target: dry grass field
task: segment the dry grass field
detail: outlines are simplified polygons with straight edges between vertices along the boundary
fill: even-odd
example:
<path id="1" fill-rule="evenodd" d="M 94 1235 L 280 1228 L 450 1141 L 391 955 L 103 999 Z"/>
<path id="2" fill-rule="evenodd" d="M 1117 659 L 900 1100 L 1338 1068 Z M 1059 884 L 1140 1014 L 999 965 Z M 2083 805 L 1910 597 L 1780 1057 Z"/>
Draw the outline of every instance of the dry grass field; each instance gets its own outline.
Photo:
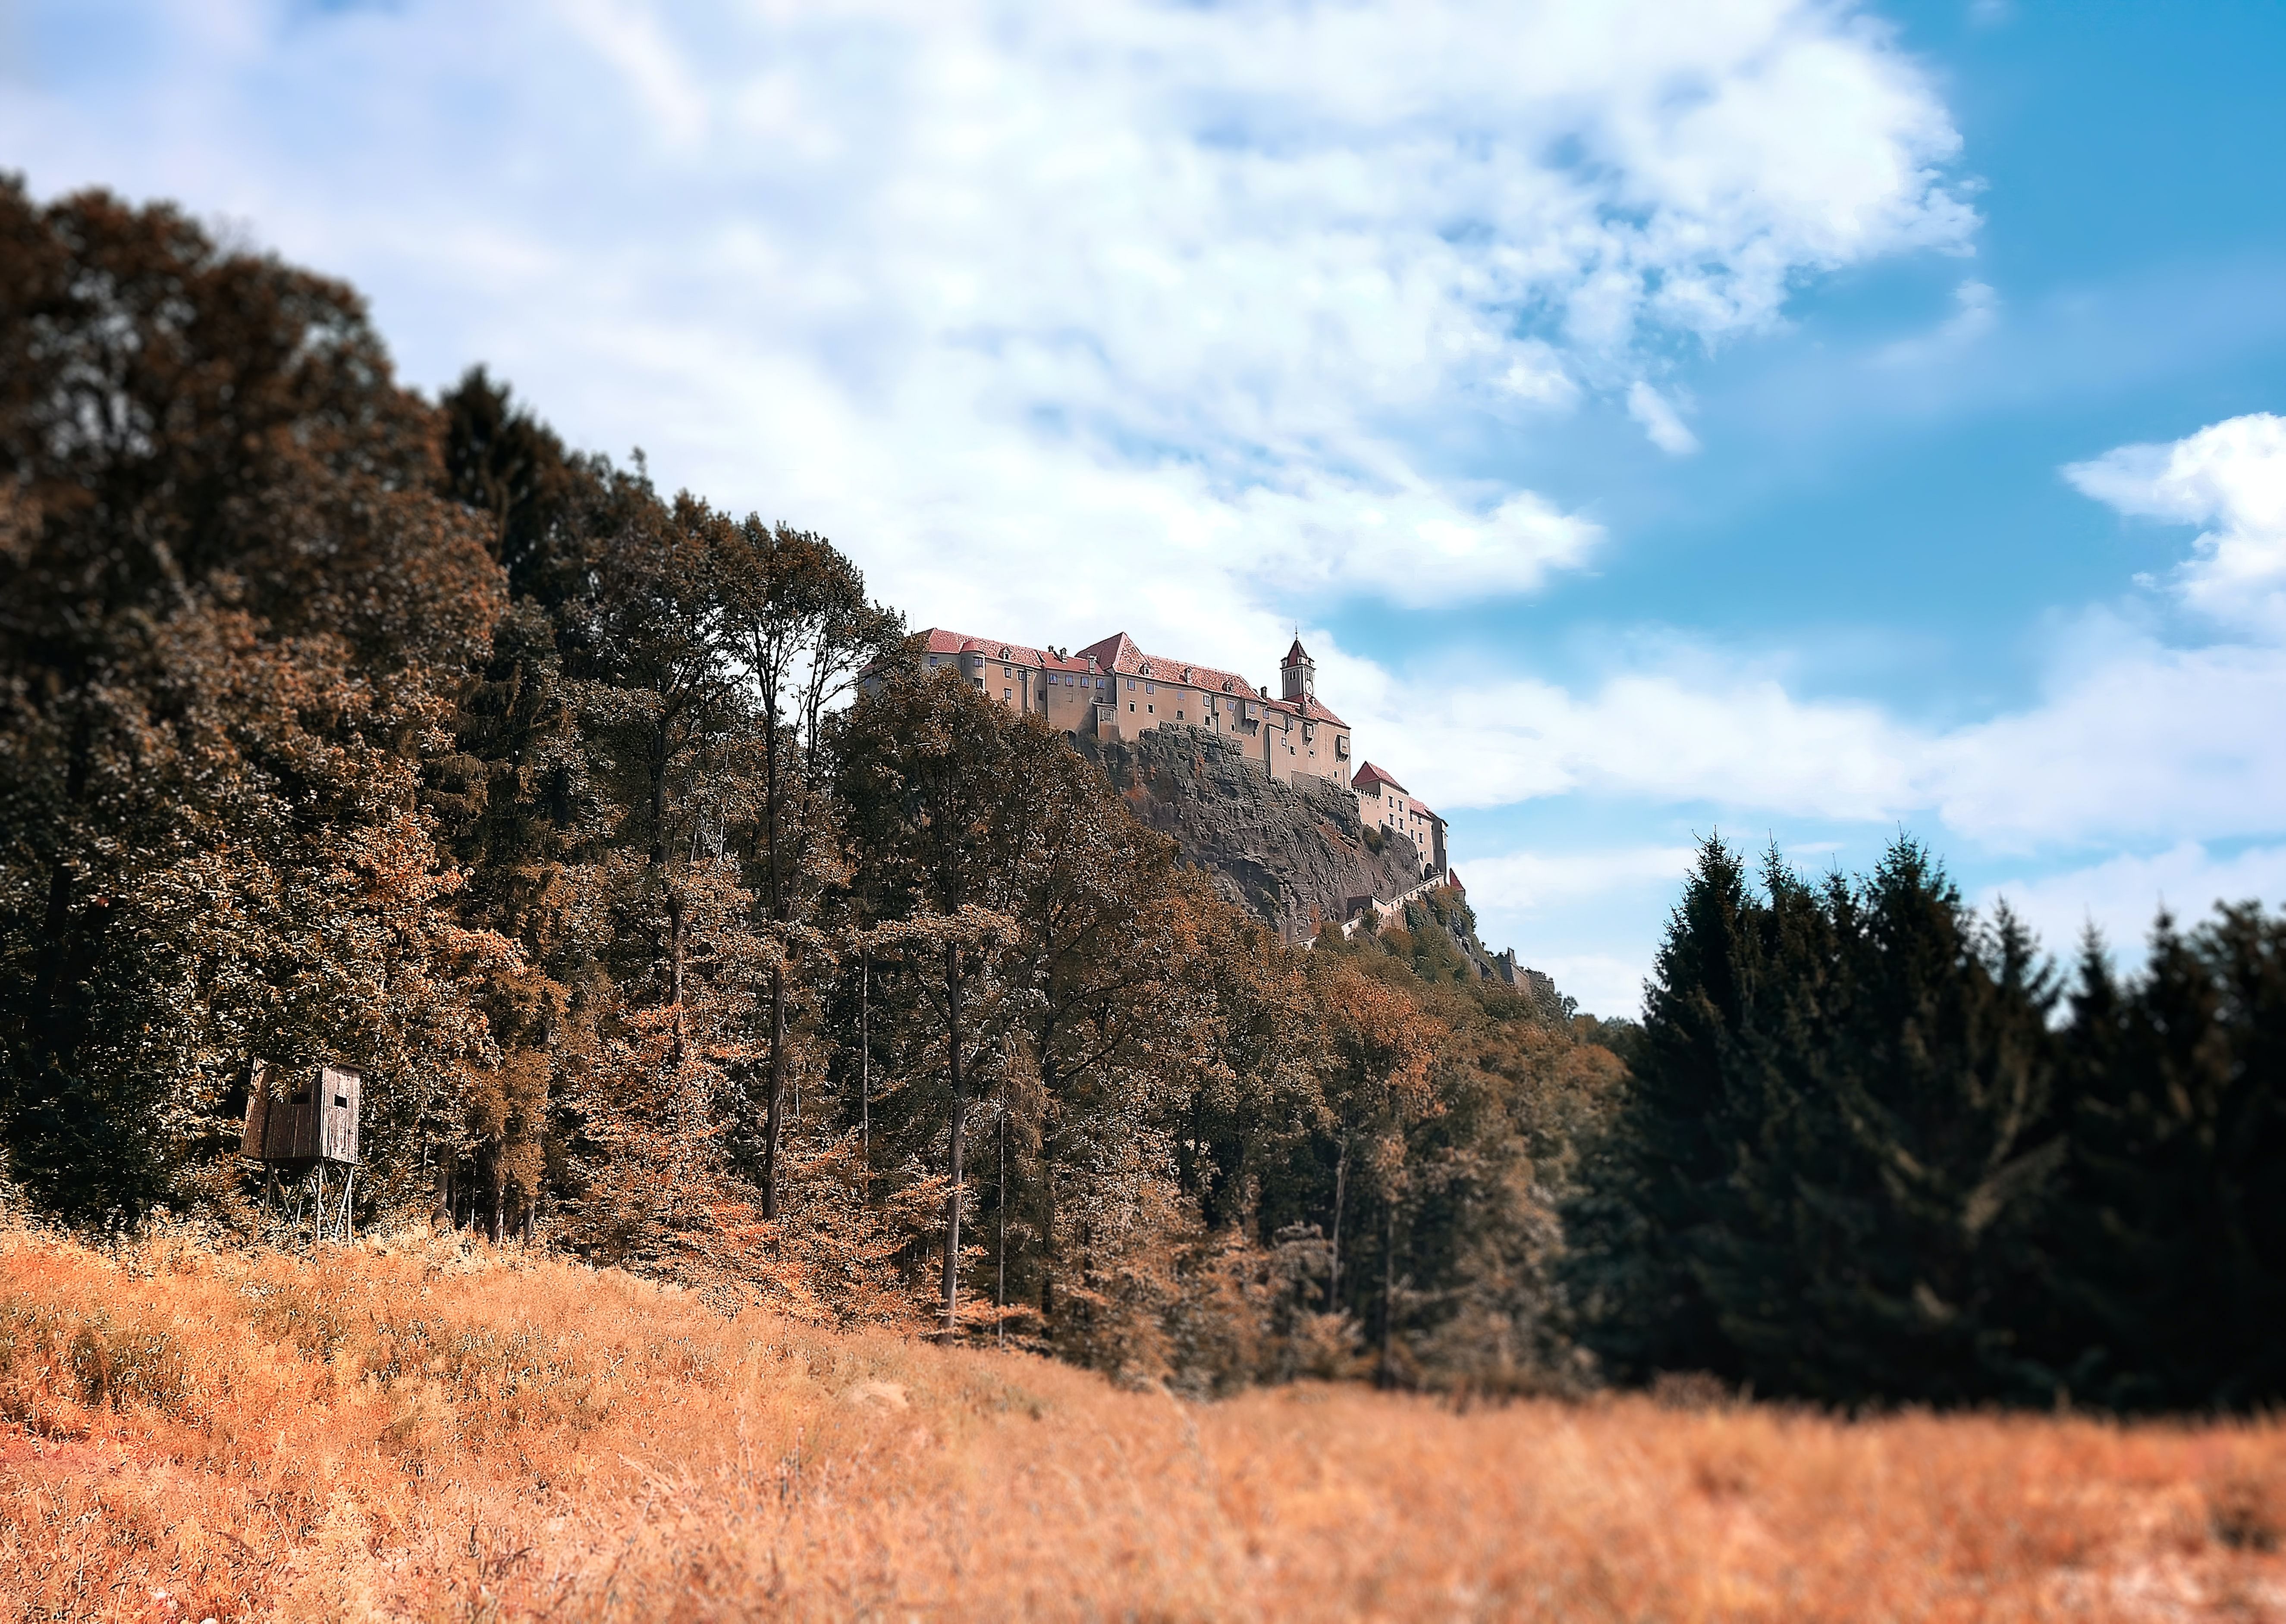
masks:
<path id="1" fill-rule="evenodd" d="M 423 1236 L 303 1259 L 157 1239 L 108 1253 L 13 1229 L 0 1236 L 0 1593 L 12 1617 L 73 1620 L 914 1618 L 1769 1620 L 2286 1619 L 2286 1431 L 2278 1424 L 2117 1426 L 2077 1418 L 1904 1416 L 1850 1423 L 1765 1407 L 1677 1409 L 1639 1399 L 1473 1408 L 1312 1386 L 1196 1406 L 1015 1355 L 942 1351 L 889 1335 L 833 1335 L 753 1314 L 726 1319 L 690 1295 Z"/>

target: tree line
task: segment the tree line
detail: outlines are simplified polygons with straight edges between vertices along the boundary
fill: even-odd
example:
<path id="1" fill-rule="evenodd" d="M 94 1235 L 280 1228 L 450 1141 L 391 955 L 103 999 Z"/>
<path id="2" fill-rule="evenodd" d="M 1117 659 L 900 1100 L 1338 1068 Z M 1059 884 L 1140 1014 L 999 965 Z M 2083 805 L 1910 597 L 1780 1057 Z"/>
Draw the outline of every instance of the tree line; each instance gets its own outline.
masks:
<path id="1" fill-rule="evenodd" d="M 446 1221 L 500 1242 L 516 1235 L 815 1318 L 927 1321 L 1204 1391 L 1303 1371 L 1486 1386 L 1536 1382 L 1562 1360 L 1555 1269 L 1571 1145 L 1621 1075 L 1592 1022 L 1482 978 L 1455 945 L 1474 931 L 1458 893 L 1437 892 L 1387 929 L 1305 951 L 1226 902 L 1055 732 L 925 666 L 848 556 L 818 534 L 656 489 L 645 467 L 574 451 L 480 368 L 433 404 L 401 386 L 354 290 L 271 257 L 228 250 L 177 210 L 91 193 L 37 204 L 13 181 L 0 193 L 0 1139 L 12 1198 L 78 1224 L 130 1224 L 158 1206 L 255 1225 L 236 1131 L 255 1064 L 346 1060 L 365 1071 L 363 1218 Z"/>
<path id="2" fill-rule="evenodd" d="M 1755 875 L 1719 838 L 1705 842 L 1658 959 L 1627 1087 L 1565 1212 L 1572 1243 L 1562 1269 L 1580 1336 L 1620 1378 L 1688 1369 L 1822 1402 L 2077 1403 L 2116 1410 L 2255 1407 L 2286 1396 L 2286 918 L 2231 904 L 2187 933 L 2163 914 L 2144 969 L 2123 980 L 2092 932 L 2068 974 L 2056 971 L 2005 907 L 1980 918 L 1925 848 L 1901 837 L 1868 878 L 1805 880 L 1772 849 Z"/>
<path id="3" fill-rule="evenodd" d="M 366 1073 L 361 1217 L 517 1236 L 810 1318 L 930 1324 L 1205 1392 L 1310 1373 L 1497 1392 L 1696 1373 L 1814 1400 L 2250 1407 L 2281 1397 L 2286 1313 L 2286 921 L 2241 905 L 2186 932 L 2162 919 L 2146 969 L 2122 979 L 2093 941 L 2061 975 L 2007 914 L 1979 918 L 1923 849 L 1901 840 L 1869 878 L 1810 879 L 1708 840 L 1668 928 L 1638 1028 L 1484 977 L 1465 897 L 1435 890 L 1382 926 L 1287 945 L 1146 827 L 1064 738 L 918 660 L 903 622 L 827 538 L 656 489 L 645 466 L 575 451 L 480 368 L 434 403 L 402 388 L 354 290 L 272 257 L 227 250 L 179 211 L 91 193 L 42 204 L 0 183 L 0 1197 L 80 1225 L 130 1225 L 160 1206 L 256 1226 L 237 1128 L 255 1063 L 352 1062 Z"/>

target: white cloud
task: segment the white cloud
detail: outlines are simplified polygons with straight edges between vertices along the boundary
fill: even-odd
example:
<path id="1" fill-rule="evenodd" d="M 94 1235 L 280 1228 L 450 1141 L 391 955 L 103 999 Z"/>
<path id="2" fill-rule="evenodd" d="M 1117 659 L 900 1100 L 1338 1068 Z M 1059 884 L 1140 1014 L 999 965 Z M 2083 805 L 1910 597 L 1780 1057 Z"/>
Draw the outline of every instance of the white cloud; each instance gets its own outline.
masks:
<path id="1" fill-rule="evenodd" d="M 1557 953 L 1538 955 L 1520 954 L 1521 964 L 1551 976 L 1559 992 L 1575 999 L 1580 1012 L 1607 1018 L 1640 1019 L 1644 966 L 1632 958 L 1614 955 Z"/>
<path id="2" fill-rule="evenodd" d="M 2258 846 L 2219 858 L 2197 841 L 2184 841 L 2155 855 L 2121 855 L 2095 864 L 2030 879 L 2008 880 L 1985 888 L 1978 901 L 1986 907 L 2003 900 L 2037 931 L 2048 951 L 2068 956 L 2091 923 L 2101 933 L 2116 957 L 2133 960 L 2162 907 L 2172 912 L 2179 926 L 2189 928 L 2209 914 L 2216 903 L 2256 900 L 2269 905 L 2286 903 L 2286 846 Z"/>
<path id="3" fill-rule="evenodd" d="M 1655 388 L 1640 379 L 1631 385 L 1627 398 L 1628 412 L 1643 429 L 1652 444 L 1669 455 L 1683 456 L 1697 453 L 1700 444 L 1673 406 Z"/>
<path id="4" fill-rule="evenodd" d="M 1544 682 L 1483 679 L 1454 664 L 1434 666 L 1402 687 L 1371 670 L 1340 669 L 1345 713 L 1373 755 L 1439 808 L 1482 808 L 1579 792 L 1651 806 L 1707 806 L 1719 812 L 1946 829 L 1994 852 L 2192 835 L 2209 840 L 2286 833 L 2285 651 L 2264 646 L 2163 647 L 2100 617 L 2083 640 L 2058 656 L 2044 693 L 2029 706 L 1943 730 L 1910 725 L 1869 702 L 1797 695 L 1776 673 L 1707 650 L 1675 650 L 1578 692 Z"/>
<path id="5" fill-rule="evenodd" d="M 1919 777 L 1946 825 L 1998 849 L 2029 850 L 2047 842 L 2139 841 L 2186 833 L 2205 838 L 2259 835 L 2286 830 L 2286 734 L 2275 721 L 2286 713 L 2286 650 L 2229 645 L 2183 650 L 2126 638 L 2101 655 L 2060 667 L 2039 704 L 1932 739 L 1921 757 Z"/>
<path id="6" fill-rule="evenodd" d="M 2286 635 L 2286 417 L 2259 412 L 2223 421 L 2171 444 L 2127 445 L 2063 469 L 2066 478 L 2082 492 L 2130 516 L 2209 527 L 2195 540 L 2194 556 L 2175 572 L 2175 582 L 2186 603 L 2218 620 L 2275 637 Z"/>
<path id="7" fill-rule="evenodd" d="M 1937 94 L 1885 27 L 1841 0 L 1745 0 L 1697 8 L 1640 0 L 1031 7 L 958 0 L 642 8 L 620 0 L 321 9 L 278 0 L 137 0 L 102 14 L 50 0 L 35 35 L 59 44 L 33 86 L 0 97 L 0 143 L 42 193 L 95 182 L 245 220 L 284 254 L 356 280 L 413 378 L 432 387 L 485 359 L 579 445 L 645 450 L 665 482 L 826 531 L 918 619 L 1067 643 L 1126 628 L 1148 646 L 1269 673 L 1289 619 L 1355 596 L 1423 608 L 1532 592 L 1595 561 L 1601 528 L 1539 492 L 1452 470 L 1454 443 L 1483 427 L 1526 437 L 1553 414 L 1625 405 L 1667 452 L 1697 445 L 1673 403 L 1644 381 L 1677 346 L 1717 346 L 1778 327 L 1790 290 L 1818 272 L 1912 250 L 1964 248 L 1977 223 L 1945 176 L 1960 144 Z M 1569 790 L 1878 815 L 1912 802 L 1924 740 L 1868 706 L 1796 697 L 1770 671 L 1677 656 L 1586 690 L 1391 673 L 1312 631 L 1328 695 L 1433 798 L 1462 806 Z M 1545 963 L 1633 993 L 1624 952 L 1593 947 Z"/>
<path id="8" fill-rule="evenodd" d="M 1920 247 L 1959 248 L 1975 225 L 1941 173 L 1959 143 L 1932 87 L 1883 28 L 1841 5 L 1768 0 L 1681 11 L 1656 3 L 1035 7 L 959 3 L 643 11 L 616 0 L 281 15 L 272 0 L 155 1 L 125 23 L 138 44 L 51 66 L 47 93 L 0 101 L 0 140 L 43 188 L 93 178 L 251 219 L 286 252 L 355 278 L 416 376 L 436 382 L 485 358 L 582 444 L 645 446 L 664 478 L 826 529 L 918 616 L 1076 640 L 1113 624 L 1234 662 L 1281 619 L 1313 601 L 1355 595 L 1426 606 L 1531 591 L 1593 556 L 1596 525 L 1528 490 L 1453 478 L 1421 449 L 1473 415 L 1522 422 L 1628 390 L 1645 349 L 1767 330 L 1802 275 Z M 1656 394 L 1653 438 L 1671 451 L 1691 442 Z"/>
<path id="9" fill-rule="evenodd" d="M 1697 854 L 1693 847 L 1669 845 L 1647 845 L 1616 848 L 1516 853 L 1470 860 L 1462 876 L 1472 906 L 1517 913 L 1606 895 L 1619 888 L 1654 885 L 1669 888 L 1688 871 Z"/>
<path id="10" fill-rule="evenodd" d="M 1989 284 L 1969 278 L 1954 288 L 1954 311 L 1927 334 L 1893 343 L 1876 352 L 1875 361 L 1886 367 L 1926 366 L 1938 362 L 1957 363 L 1961 351 L 1986 336 L 1997 324 L 2000 303 L 1998 294 Z"/>
<path id="11" fill-rule="evenodd" d="M 1845 819 L 1885 819 L 1922 802 L 1915 774 L 1929 742 L 1869 703 L 1799 698 L 1771 672 L 1715 654 L 1683 648 L 1576 692 L 1551 683 L 1507 678 L 1470 664 L 1446 663 L 1424 668 L 1401 685 L 1370 667 L 1332 666 L 1323 686 L 1352 697 L 1342 707 L 1370 753 L 1439 808 L 1481 808 L 1578 792 L 1663 805 L 1694 803 Z"/>

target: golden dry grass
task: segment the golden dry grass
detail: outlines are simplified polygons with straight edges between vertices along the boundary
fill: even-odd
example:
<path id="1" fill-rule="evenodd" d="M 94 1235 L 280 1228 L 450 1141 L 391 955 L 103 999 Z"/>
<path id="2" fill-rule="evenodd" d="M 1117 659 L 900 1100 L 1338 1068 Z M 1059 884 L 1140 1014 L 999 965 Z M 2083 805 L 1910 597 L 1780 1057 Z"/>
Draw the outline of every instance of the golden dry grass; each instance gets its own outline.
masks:
<path id="1" fill-rule="evenodd" d="M 1676 1411 L 1638 1398 L 1585 1405 L 1544 1401 L 1470 1411 L 1347 1388 L 1305 1387 L 1194 1406 L 1019 1356 L 938 1350 L 887 1334 L 834 1336 L 751 1313 L 727 1320 L 691 1296 L 553 1262 L 493 1257 L 422 1237 L 306 1260 L 160 1240 L 107 1255 L 35 1233 L 0 1232 L 0 1596 L 17 1617 L 82 1619 L 1330 1618 L 1756 1620 L 2286 1617 L 2286 1432 L 2277 1424 L 2120 1427 L 2084 1419 L 1913 1415 L 1854 1424 L 1762 1407 Z"/>

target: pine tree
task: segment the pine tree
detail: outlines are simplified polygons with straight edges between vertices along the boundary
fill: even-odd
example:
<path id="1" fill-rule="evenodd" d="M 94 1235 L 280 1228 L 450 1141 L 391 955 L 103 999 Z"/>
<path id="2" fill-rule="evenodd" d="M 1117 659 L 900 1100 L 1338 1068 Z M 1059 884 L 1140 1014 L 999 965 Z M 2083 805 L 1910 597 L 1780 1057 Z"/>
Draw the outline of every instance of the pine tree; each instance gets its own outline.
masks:
<path id="1" fill-rule="evenodd" d="M 1620 1375 L 1695 1368 L 1753 1383 L 1758 1391 L 1832 1399 L 2032 1397 L 2036 1240 L 2065 1148 L 2053 1102 L 2052 982 L 2027 934 L 2005 912 L 1985 928 L 1921 847 L 1900 839 L 1863 885 L 1836 874 L 1811 887 L 1769 854 L 1760 898 L 1748 894 L 1741 864 L 1715 841 L 1705 847 L 1658 964 L 1631 1085 L 1610 1135 L 1591 1155 L 1585 1194 L 1570 1214 L 1580 1255 L 1571 1269 L 1591 1344 Z"/>
<path id="2" fill-rule="evenodd" d="M 2017 1319 L 2034 1283 L 2022 1273 L 2023 1243 L 2043 1207 L 2065 1148 L 2052 1112 L 2053 1052 L 2046 1021 L 2053 994 L 2033 943 L 2005 910 L 1988 930 L 1976 921 L 1941 870 L 1917 844 L 1900 839 L 1862 888 L 1830 884 L 1825 906 L 1837 959 L 1818 1028 L 1806 1031 L 1799 1106 L 1807 1114 L 1795 1179 L 1803 1216 L 1796 1248 L 1806 1280 L 1797 1308 L 1761 1322 L 1750 1369 L 1761 1387 L 1845 1400 L 1880 1396 L 1957 1402 L 2014 1391 L 2022 1376 Z"/>
<path id="3" fill-rule="evenodd" d="M 1586 1153 L 1588 1169 L 1565 1219 L 1574 1242 L 1565 1280 L 1580 1315 L 1580 1335 L 1613 1375 L 1642 1379 L 1659 1370 L 1705 1370 L 1735 1377 L 1741 1367 L 1693 1261 L 1710 1253 L 1720 1190 L 1734 1166 L 1732 1075 L 1755 982 L 1759 907 L 1748 895 L 1743 863 L 1716 835 L 1706 839 L 1655 961 L 1633 1074 L 1608 1131 Z"/>
<path id="4" fill-rule="evenodd" d="M 2153 931 L 2148 968 L 2125 988 L 2112 976 L 2100 941 L 2084 948 L 2067 1040 L 2073 1144 L 2069 1194 L 2058 1217 L 2056 1293 L 2064 1334 L 2053 1345 L 2053 1381 L 2077 1399 L 2117 1409 L 2250 1407 L 2286 1396 L 2286 922 L 2248 904 L 2227 907 L 2187 937 L 2163 914 Z"/>

